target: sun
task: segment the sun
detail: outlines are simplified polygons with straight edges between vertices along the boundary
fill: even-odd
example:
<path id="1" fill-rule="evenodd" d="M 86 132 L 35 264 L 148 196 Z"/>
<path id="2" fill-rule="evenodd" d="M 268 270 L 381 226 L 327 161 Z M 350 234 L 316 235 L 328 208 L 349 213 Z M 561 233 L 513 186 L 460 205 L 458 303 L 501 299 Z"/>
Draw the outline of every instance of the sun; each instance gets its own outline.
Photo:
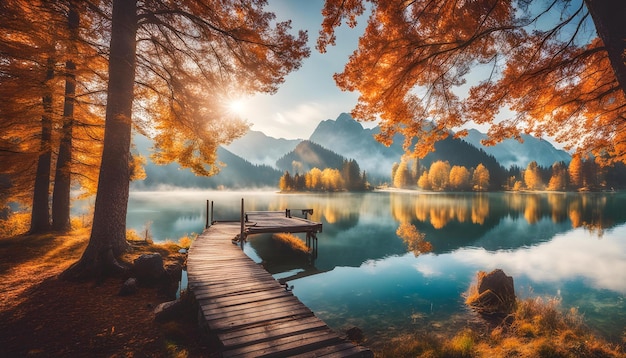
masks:
<path id="1" fill-rule="evenodd" d="M 233 99 L 235 100 L 231 100 L 228 104 L 228 108 L 231 113 L 238 115 L 242 115 L 245 113 L 246 109 L 245 103 L 243 99 Z"/>

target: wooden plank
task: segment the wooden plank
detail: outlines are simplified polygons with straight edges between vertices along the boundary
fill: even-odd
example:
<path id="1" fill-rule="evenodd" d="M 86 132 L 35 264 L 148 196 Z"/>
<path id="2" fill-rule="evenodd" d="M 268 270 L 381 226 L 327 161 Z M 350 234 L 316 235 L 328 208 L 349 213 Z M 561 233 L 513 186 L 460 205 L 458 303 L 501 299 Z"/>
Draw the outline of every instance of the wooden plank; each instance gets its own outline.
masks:
<path id="1" fill-rule="evenodd" d="M 292 294 L 279 287 L 277 290 L 269 290 L 257 293 L 245 294 L 235 297 L 223 297 L 211 298 L 209 293 L 200 294 L 195 297 L 200 301 L 201 299 L 203 308 L 213 306 L 231 306 L 249 302 L 255 302 L 271 300 L 271 299 L 286 296 L 292 296 Z"/>
<path id="2" fill-rule="evenodd" d="M 208 320 L 223 319 L 227 318 L 229 319 L 247 315 L 253 315 L 258 314 L 259 310 L 258 305 L 239 305 L 237 306 L 231 306 L 225 309 L 218 309 L 205 313 L 205 318 Z M 287 311 L 302 307 L 300 303 L 296 301 L 286 302 L 274 302 L 274 299 L 271 304 L 269 303 L 263 305 L 263 311 L 266 312 L 276 310 L 283 310 Z"/>
<path id="3" fill-rule="evenodd" d="M 276 310 L 255 314 L 254 316 L 248 315 L 244 317 L 226 318 L 208 322 L 211 329 L 219 331 L 234 329 L 239 329 L 244 326 L 251 325 L 255 326 L 261 324 L 277 319 L 282 319 L 290 317 L 295 318 L 312 316 L 313 314 L 308 308 L 301 306 L 288 310 Z"/>
<path id="4" fill-rule="evenodd" d="M 359 346 L 353 345 L 355 344 L 349 342 L 345 342 L 340 344 L 329 346 L 299 354 L 290 356 L 292 358 L 320 357 L 330 358 L 351 357 L 371 357 L 371 351 Z"/>
<path id="5" fill-rule="evenodd" d="M 250 327 L 240 330 L 231 331 L 220 334 L 220 338 L 225 347 L 229 349 L 235 348 L 256 343 L 265 342 L 291 335 L 299 334 L 328 328 L 327 325 L 316 317 L 312 316 L 301 318 L 298 320 L 290 320 L 283 322 L 275 321 L 267 325 L 256 327 Z"/>
<path id="6" fill-rule="evenodd" d="M 189 288 L 196 298 L 209 329 L 216 333 L 224 347 L 222 356 L 229 357 L 280 357 L 296 355 L 342 357 L 362 354 L 372 356 L 370 351 L 342 339 L 320 320 L 290 292 L 286 291 L 261 265 L 254 262 L 231 240 L 240 233 L 240 223 L 229 223 L 210 226 L 193 243 L 188 255 L 187 266 Z M 251 233 L 261 230 L 265 232 L 284 232 L 321 230 L 321 224 L 298 218 L 286 218 L 283 213 L 268 212 L 248 216 L 257 220 L 254 224 L 248 223 L 246 230 Z"/>
<path id="7" fill-rule="evenodd" d="M 243 347 L 223 351 L 223 357 L 285 357 L 299 354 L 324 347 L 334 344 L 340 344 L 342 340 L 333 332 L 329 329 L 321 331 L 316 331 L 300 335 L 294 335 L 276 339 L 269 342 L 262 342 Z"/>

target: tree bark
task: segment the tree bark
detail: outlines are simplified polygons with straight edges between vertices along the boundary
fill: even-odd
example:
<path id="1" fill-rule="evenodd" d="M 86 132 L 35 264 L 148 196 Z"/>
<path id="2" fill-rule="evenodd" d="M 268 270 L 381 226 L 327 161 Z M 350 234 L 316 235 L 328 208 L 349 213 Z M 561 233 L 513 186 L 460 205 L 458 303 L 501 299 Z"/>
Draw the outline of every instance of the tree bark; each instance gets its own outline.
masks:
<path id="1" fill-rule="evenodd" d="M 76 82 L 75 75 L 76 65 L 71 59 L 66 61 L 65 90 L 63 120 L 63 124 L 55 175 L 52 205 L 52 229 L 55 231 L 66 232 L 71 229 L 70 218 L 71 171 L 72 151 L 72 142 L 74 118 L 74 108 L 76 89 Z M 70 41 L 78 41 L 78 31 L 80 22 L 79 15 L 74 3 L 70 0 L 68 15 L 68 27 L 70 34 Z M 71 57 L 76 55 L 76 47 L 70 42 L 70 53 L 67 55 Z"/>
<path id="2" fill-rule="evenodd" d="M 613 69 L 622 90 L 626 95 L 626 56 L 625 52 L 626 48 L 626 1 L 604 0 L 584 0 L 594 22 L 598 35 L 603 42 L 607 52 Z"/>
<path id="3" fill-rule="evenodd" d="M 130 178 L 129 162 L 131 133 L 131 121 L 136 58 L 137 0 L 114 0 L 111 33 L 109 68 L 109 80 L 107 92 L 107 106 L 106 110 L 104 144 L 96 197 L 92 230 L 88 245 L 80 260 L 67 270 L 63 276 L 68 279 L 106 276 L 123 268 L 116 259 L 129 247 L 126 238 L 126 218 Z"/>
<path id="4" fill-rule="evenodd" d="M 31 219 L 30 233 L 41 233 L 50 231 L 50 219 L 49 192 L 51 168 L 51 144 L 52 122 L 52 95 L 50 90 L 46 89 L 47 93 L 42 98 L 43 113 L 41 121 L 42 128 L 41 137 L 40 152 L 37 165 L 37 169 L 34 186 Z M 54 78 L 54 60 L 50 57 L 47 61 L 46 82 Z M 44 88 L 47 88 L 48 84 L 44 84 Z"/>

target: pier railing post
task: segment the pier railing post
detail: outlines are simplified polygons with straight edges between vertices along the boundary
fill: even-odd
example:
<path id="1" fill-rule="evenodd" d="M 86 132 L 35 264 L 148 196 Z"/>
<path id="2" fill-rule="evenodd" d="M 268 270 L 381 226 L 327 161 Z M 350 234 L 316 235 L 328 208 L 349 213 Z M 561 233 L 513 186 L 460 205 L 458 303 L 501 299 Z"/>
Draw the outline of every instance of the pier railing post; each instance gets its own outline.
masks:
<path id="1" fill-rule="evenodd" d="M 209 201 L 207 198 L 206 205 L 206 218 L 205 229 L 207 229 L 209 228 L 210 216 L 209 205 Z"/>
<path id="2" fill-rule="evenodd" d="M 241 207 L 240 226 L 240 237 L 239 239 L 241 244 L 243 249 L 244 235 L 244 214 L 245 216 L 244 209 L 244 200 L 242 197 L 241 202 Z"/>

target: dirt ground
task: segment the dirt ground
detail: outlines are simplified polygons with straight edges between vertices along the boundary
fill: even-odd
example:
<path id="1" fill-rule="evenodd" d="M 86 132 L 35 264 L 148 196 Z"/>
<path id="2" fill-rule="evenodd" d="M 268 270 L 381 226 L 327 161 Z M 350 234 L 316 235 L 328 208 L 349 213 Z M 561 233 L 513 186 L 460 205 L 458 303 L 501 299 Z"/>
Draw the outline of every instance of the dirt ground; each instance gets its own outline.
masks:
<path id="1" fill-rule="evenodd" d="M 128 296 L 118 296 L 123 279 L 108 279 L 101 283 L 89 282 L 69 282 L 58 279 L 58 274 L 78 259 L 86 244 L 88 232 L 74 232 L 69 235 L 20 236 L 11 238 L 0 238 L 0 357 L 176 357 L 192 357 L 215 356 L 217 348 L 198 332 L 193 313 L 184 314 L 174 321 L 159 323 L 154 320 L 153 310 L 160 303 L 171 299 L 162 295 L 156 288 L 140 287 L 136 294 Z M 130 260 L 144 252 L 153 252 L 155 248 L 139 244 L 128 256 Z M 181 260 L 175 255 L 171 255 L 164 260 Z M 168 255 L 164 248 L 162 255 Z"/>

